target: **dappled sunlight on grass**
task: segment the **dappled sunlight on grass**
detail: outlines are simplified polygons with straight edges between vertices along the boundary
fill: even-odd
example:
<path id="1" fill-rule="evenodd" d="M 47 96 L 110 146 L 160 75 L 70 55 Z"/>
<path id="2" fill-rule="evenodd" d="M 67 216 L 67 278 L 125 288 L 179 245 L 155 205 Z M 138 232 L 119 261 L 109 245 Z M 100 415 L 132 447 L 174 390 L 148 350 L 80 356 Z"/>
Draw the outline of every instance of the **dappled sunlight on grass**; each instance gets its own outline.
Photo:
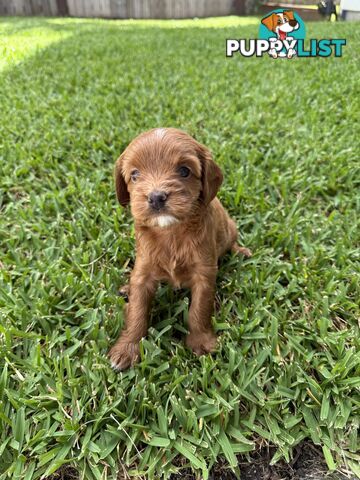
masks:
<path id="1" fill-rule="evenodd" d="M 212 28 L 210 29 L 255 25 L 259 20 L 255 17 L 242 17 L 230 16 L 228 17 L 220 17 L 196 19 L 172 20 L 117 20 L 70 18 L 30 18 L 6 17 L 0 18 L 0 71 L 23 60 L 29 56 L 54 43 L 63 40 L 90 28 L 96 31 L 96 27 L 103 28 L 111 27 L 148 29 L 149 28 L 174 29 L 195 28 Z"/>
<path id="2" fill-rule="evenodd" d="M 33 28 L 27 28 L 25 23 L 23 29 L 19 30 L 15 35 L 8 32 L 12 24 L 8 22 L 0 22 L 0 71 L 7 67 L 15 64 L 34 54 L 40 50 L 54 43 L 65 39 L 74 34 L 68 30 L 56 29 L 56 30 L 45 25 Z"/>

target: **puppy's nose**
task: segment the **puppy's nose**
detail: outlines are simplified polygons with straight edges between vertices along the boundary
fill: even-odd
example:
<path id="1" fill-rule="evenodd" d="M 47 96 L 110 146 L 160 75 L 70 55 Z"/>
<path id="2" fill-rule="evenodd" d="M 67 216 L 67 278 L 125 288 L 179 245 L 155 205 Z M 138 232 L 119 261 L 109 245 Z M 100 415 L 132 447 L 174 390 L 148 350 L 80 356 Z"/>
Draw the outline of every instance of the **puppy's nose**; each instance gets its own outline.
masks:
<path id="1" fill-rule="evenodd" d="M 161 191 L 155 191 L 150 193 L 148 197 L 148 201 L 151 207 L 156 210 L 161 210 L 164 206 L 167 198 L 167 194 L 165 192 Z"/>
<path id="2" fill-rule="evenodd" d="M 295 27 L 296 26 L 298 22 L 295 20 L 289 20 L 289 22 L 290 26 Z"/>

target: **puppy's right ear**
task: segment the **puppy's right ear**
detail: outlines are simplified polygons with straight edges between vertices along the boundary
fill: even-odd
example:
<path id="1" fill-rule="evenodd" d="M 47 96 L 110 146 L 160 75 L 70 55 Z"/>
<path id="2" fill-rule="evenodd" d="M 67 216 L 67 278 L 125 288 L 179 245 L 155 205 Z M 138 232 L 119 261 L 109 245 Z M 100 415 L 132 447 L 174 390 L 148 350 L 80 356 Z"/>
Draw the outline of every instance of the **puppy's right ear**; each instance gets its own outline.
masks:
<path id="1" fill-rule="evenodd" d="M 123 174 L 122 169 L 124 156 L 123 152 L 117 160 L 115 164 L 114 177 L 115 179 L 116 195 L 119 202 L 123 207 L 129 204 L 130 198 L 126 183 Z"/>
<path id="2" fill-rule="evenodd" d="M 273 13 L 273 14 L 270 15 L 262 19 L 261 23 L 265 25 L 270 31 L 275 31 L 276 23 L 277 19 L 277 15 Z"/>

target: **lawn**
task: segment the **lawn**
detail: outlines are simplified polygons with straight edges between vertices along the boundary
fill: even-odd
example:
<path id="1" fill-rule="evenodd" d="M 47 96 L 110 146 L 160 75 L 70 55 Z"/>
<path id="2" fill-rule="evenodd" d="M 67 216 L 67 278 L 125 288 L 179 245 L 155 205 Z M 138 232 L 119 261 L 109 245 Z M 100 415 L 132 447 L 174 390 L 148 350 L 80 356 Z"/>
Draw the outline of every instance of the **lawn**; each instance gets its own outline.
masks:
<path id="1" fill-rule="evenodd" d="M 1 18 L 0 23 L 0 281 L 0 479 L 35 479 L 48 477 L 64 466 L 73 466 L 83 480 L 115 479 L 118 471 L 148 479 L 170 478 L 170 473 L 190 465 L 205 480 L 218 460 L 238 472 L 237 454 L 248 454 L 267 444 L 277 447 L 272 461 L 291 459 L 294 447 L 307 438 L 322 449 L 329 470 L 341 469 L 360 476 L 359 422 L 360 418 L 360 306 L 360 232 L 359 23 L 308 23 L 308 38 L 347 38 L 343 58 L 278 60 L 267 58 L 225 58 L 225 38 L 257 37 L 258 19 L 223 19 L 160 22 Z M 214 325 L 220 337 L 218 352 L 197 359 L 183 345 L 189 301 L 187 291 L 174 292 L 164 285 L 159 289 L 152 312 L 152 328 L 142 344 L 141 363 L 124 373 L 113 372 L 105 355 L 123 327 L 123 300 L 117 296 L 117 288 L 126 282 L 135 257 L 132 217 L 116 203 L 112 174 L 115 159 L 135 135 L 154 126 L 179 126 L 210 147 L 226 178 L 218 196 L 238 223 L 241 241 L 253 251 L 251 260 L 227 255 L 220 263 Z"/>

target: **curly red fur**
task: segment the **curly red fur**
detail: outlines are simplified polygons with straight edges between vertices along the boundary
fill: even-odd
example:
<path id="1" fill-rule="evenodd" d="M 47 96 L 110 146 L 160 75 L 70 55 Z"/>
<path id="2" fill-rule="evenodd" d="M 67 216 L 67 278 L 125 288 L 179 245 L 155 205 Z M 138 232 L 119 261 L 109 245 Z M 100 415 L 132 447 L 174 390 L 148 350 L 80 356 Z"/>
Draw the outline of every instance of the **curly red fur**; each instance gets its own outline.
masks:
<path id="1" fill-rule="evenodd" d="M 166 280 L 176 287 L 182 286 L 191 288 L 192 299 L 189 314 L 189 332 L 186 343 L 198 355 L 212 351 L 216 345 L 216 338 L 211 325 L 211 317 L 213 309 L 218 258 L 229 249 L 250 256 L 250 251 L 237 245 L 237 231 L 235 223 L 229 216 L 216 195 L 223 179 L 221 170 L 213 160 L 210 151 L 186 133 L 172 128 L 160 128 L 143 133 L 133 140 L 116 162 L 115 171 L 115 181 L 118 200 L 124 206 L 130 203 L 135 223 L 136 241 L 136 261 L 127 290 L 129 297 L 126 314 L 126 325 L 109 354 L 113 366 L 121 370 L 127 368 L 137 360 L 139 355 L 139 341 L 146 335 L 150 305 L 159 281 Z M 166 193 L 166 204 L 159 211 L 152 209 L 148 198 L 154 190 Z M 184 179 L 179 173 L 180 167 L 187 167 L 191 173 Z M 131 176 L 137 171 L 136 179 Z"/>

